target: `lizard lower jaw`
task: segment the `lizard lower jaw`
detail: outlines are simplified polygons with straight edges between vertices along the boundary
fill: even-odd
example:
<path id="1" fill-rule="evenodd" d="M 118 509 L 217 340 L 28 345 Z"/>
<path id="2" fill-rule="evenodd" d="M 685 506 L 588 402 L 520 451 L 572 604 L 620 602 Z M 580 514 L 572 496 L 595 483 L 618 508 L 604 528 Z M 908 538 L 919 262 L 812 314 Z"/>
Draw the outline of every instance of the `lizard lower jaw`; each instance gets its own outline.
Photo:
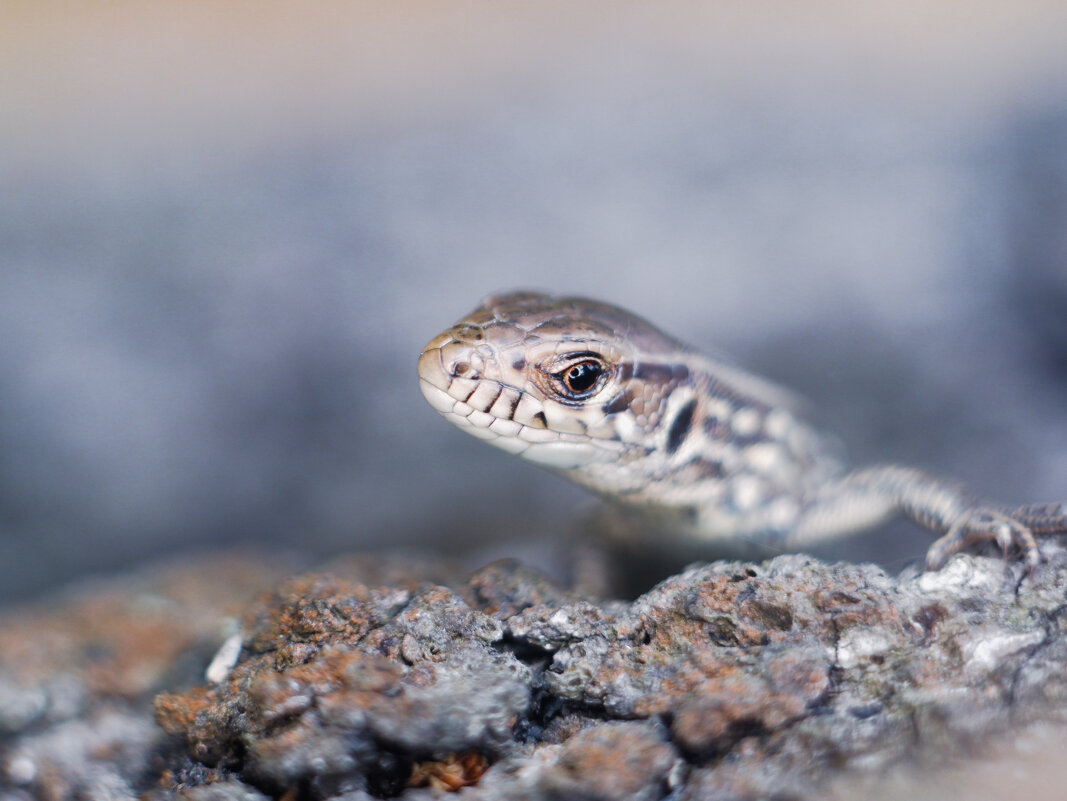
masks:
<path id="1" fill-rule="evenodd" d="M 420 388 L 428 403 L 450 422 L 470 434 L 508 452 L 521 456 L 527 460 L 553 470 L 570 470 L 617 458 L 616 452 L 589 438 L 528 426 L 474 409 L 426 379 L 420 379 Z"/>

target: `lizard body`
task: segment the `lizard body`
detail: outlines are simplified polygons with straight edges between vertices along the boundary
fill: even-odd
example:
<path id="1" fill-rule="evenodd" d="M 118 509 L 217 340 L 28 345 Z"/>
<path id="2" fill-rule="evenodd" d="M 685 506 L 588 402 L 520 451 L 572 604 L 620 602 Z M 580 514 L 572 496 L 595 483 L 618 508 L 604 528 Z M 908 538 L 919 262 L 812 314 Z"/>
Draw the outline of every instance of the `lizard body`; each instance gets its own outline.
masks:
<path id="1" fill-rule="evenodd" d="M 564 475 L 622 506 L 628 517 L 693 542 L 757 541 L 777 550 L 789 551 L 869 528 L 900 512 L 940 536 L 927 551 L 927 568 L 939 568 L 950 555 L 976 542 L 994 540 L 1006 551 L 1015 547 L 1032 569 L 1042 558 L 1034 535 L 1067 532 L 1067 504 L 1054 504 L 1007 509 L 981 502 L 957 485 L 908 466 L 877 465 L 849 471 L 836 459 L 826 439 L 800 418 L 794 396 L 761 378 L 702 355 L 627 311 L 594 300 L 518 292 L 495 296 L 428 343 L 419 357 L 420 388 L 431 405 L 451 422 L 505 450 Z"/>

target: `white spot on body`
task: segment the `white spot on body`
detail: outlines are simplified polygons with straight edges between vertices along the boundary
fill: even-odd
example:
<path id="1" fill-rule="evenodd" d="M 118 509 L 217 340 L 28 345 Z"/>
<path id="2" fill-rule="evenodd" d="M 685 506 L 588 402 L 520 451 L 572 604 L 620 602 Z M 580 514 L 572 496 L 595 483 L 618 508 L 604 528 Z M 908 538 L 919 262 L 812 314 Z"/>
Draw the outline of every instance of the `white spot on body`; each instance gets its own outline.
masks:
<path id="1" fill-rule="evenodd" d="M 734 507 L 741 511 L 749 511 L 756 508 L 763 500 L 765 493 L 764 482 L 755 476 L 747 475 L 740 475 L 731 481 L 731 494 Z"/>
<path id="2" fill-rule="evenodd" d="M 613 416 L 614 429 L 616 433 L 623 442 L 630 442 L 634 441 L 637 430 L 637 424 L 629 414 L 621 413 Z"/>
<path id="3" fill-rule="evenodd" d="M 780 445 L 773 442 L 760 442 L 742 449 L 742 458 L 749 467 L 755 471 L 767 475 L 781 471 L 786 462 L 785 455 Z"/>
<path id="4" fill-rule="evenodd" d="M 773 501 L 768 507 L 768 521 L 771 527 L 778 530 L 786 530 L 792 528 L 796 521 L 800 511 L 800 507 L 797 501 L 787 497 L 780 497 Z"/>
<path id="5" fill-rule="evenodd" d="M 793 417 L 787 412 L 781 409 L 773 409 L 767 415 L 764 421 L 763 428 L 768 437 L 776 440 L 783 441 L 785 440 L 795 425 Z"/>
<path id="6" fill-rule="evenodd" d="M 730 425 L 731 429 L 737 436 L 748 437 L 757 433 L 760 429 L 762 422 L 760 413 L 754 409 L 746 407 L 737 410 L 730 419 Z"/>
<path id="7" fill-rule="evenodd" d="M 721 398 L 715 397 L 706 397 L 703 402 L 704 411 L 707 417 L 722 420 L 728 420 L 733 413 L 733 407 L 729 402 Z"/>
<path id="8" fill-rule="evenodd" d="M 15 785 L 27 785 L 31 783 L 36 779 L 38 771 L 36 761 L 29 756 L 23 755 L 12 757 L 6 767 L 7 778 Z"/>

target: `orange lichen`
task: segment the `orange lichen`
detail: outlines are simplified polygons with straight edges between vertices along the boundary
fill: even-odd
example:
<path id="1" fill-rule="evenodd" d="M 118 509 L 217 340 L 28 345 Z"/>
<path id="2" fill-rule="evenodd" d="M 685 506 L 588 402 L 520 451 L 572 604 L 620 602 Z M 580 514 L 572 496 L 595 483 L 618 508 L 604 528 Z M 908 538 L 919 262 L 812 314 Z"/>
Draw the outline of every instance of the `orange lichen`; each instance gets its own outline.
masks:
<path id="1" fill-rule="evenodd" d="M 415 763 L 407 783 L 408 787 L 429 787 L 437 791 L 455 792 L 463 788 L 477 783 L 489 767 L 488 759 L 483 755 L 475 751 L 469 751 L 458 754 L 449 754 L 439 760 L 426 761 Z"/>

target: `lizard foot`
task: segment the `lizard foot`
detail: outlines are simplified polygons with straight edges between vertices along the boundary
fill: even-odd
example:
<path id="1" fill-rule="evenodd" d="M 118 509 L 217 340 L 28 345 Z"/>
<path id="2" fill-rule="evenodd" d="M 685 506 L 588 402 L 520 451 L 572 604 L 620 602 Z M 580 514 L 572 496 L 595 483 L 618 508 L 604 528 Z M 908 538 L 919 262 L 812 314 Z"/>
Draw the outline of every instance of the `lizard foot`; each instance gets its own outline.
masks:
<path id="1" fill-rule="evenodd" d="M 926 560 L 926 569 L 936 570 L 943 566 L 950 556 L 976 543 L 995 541 L 1006 555 L 1013 546 L 1020 551 L 1030 571 L 1033 572 L 1043 559 L 1033 533 L 1028 526 L 1006 513 L 986 507 L 978 507 L 965 513 L 950 528 L 948 532 L 933 543 L 928 550 Z"/>

